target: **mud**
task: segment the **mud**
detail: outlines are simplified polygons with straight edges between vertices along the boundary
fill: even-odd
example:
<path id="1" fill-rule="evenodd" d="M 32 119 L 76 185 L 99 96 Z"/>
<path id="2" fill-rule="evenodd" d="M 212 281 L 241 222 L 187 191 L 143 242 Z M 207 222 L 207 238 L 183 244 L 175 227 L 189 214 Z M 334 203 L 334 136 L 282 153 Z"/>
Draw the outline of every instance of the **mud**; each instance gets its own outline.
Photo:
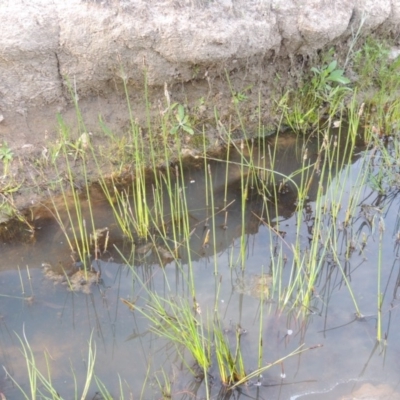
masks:
<path id="1" fill-rule="evenodd" d="M 88 294 L 92 292 L 92 287 L 101 283 L 100 273 L 93 268 L 90 270 L 85 271 L 74 265 L 69 266 L 65 268 L 61 265 L 53 266 L 47 263 L 42 263 L 44 277 L 48 280 L 54 282 L 54 284 L 61 284 L 66 286 L 69 291 L 76 292 L 81 292 Z"/>

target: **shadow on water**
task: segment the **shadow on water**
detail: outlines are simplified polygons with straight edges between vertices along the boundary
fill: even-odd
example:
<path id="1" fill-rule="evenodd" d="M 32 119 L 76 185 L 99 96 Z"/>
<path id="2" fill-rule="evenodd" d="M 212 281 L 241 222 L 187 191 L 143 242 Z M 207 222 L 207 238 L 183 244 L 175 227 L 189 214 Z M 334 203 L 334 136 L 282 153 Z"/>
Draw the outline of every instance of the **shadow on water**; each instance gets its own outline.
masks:
<path id="1" fill-rule="evenodd" d="M 265 142 L 247 144 L 240 152 L 232 146 L 227 162 L 227 150 L 206 158 L 187 158 L 181 171 L 177 165 L 171 165 L 167 173 L 166 169 L 158 171 L 162 188 L 155 189 L 164 194 L 162 207 L 154 201 L 154 176 L 152 172 L 147 172 L 147 204 L 150 209 L 162 208 L 164 217 L 161 226 L 153 227 L 151 234 L 155 237 L 159 236 L 161 228 L 170 234 L 174 212 L 171 208 L 171 198 L 166 195 L 165 176 L 171 175 L 171 186 L 179 185 L 185 189 L 185 196 L 181 198 L 186 200 L 191 234 L 191 259 L 197 260 L 214 252 L 222 252 L 244 233 L 249 234 L 256 234 L 261 226 L 276 219 L 283 221 L 291 218 L 297 207 L 297 189 L 304 177 L 299 173 L 292 175 L 304 167 L 304 156 L 306 148 L 307 160 L 306 165 L 314 165 L 317 160 L 321 145 L 320 141 L 301 138 L 286 133 Z M 64 234 L 54 217 L 54 205 L 59 211 L 66 230 L 71 236 L 71 225 L 78 225 L 75 214 L 73 224 L 68 220 L 64 197 L 59 197 L 44 205 L 30 209 L 35 229 L 34 235 L 22 224 L 16 224 L 4 231 L 12 239 L 6 240 L 8 246 L 15 247 L 22 240 L 28 248 L 30 242 L 35 245 L 31 251 L 40 253 L 42 262 L 65 263 L 65 269 L 71 262 L 71 250 L 66 244 Z M 135 236 L 134 249 L 121 231 L 100 186 L 95 184 L 90 189 L 90 204 L 82 188 L 81 203 L 83 218 L 89 226 L 89 207 L 92 208 L 97 230 L 101 232 L 103 246 L 107 231 L 107 257 L 121 261 L 119 254 L 113 250 L 116 246 L 128 259 L 131 251 L 142 254 L 146 251 L 146 242 Z M 204 237 L 213 217 L 215 221 L 217 241 L 216 246 L 207 246 L 207 255 L 204 248 Z M 315 201 L 320 179 L 313 179 L 308 189 L 308 202 Z M 343 161 L 349 157 L 343 149 L 341 157 L 328 172 L 332 178 L 339 172 Z M 125 178 L 123 183 L 116 184 L 121 191 L 132 183 Z M 68 212 L 74 213 L 73 198 L 69 197 Z M 250 173 L 249 160 L 252 160 L 254 172 Z M 274 181 L 275 188 L 269 187 L 267 181 Z M 141 261 L 136 258 L 134 262 L 140 266 Z M 271 166 L 273 157 L 273 172 L 268 171 Z M 275 192 L 273 197 L 268 194 L 271 190 Z M 7 264 L 3 264 L 0 268 L 7 268 Z M 244 208 L 244 219 L 241 213 Z M 358 158 L 354 155 L 353 162 Z M 213 204 L 209 201 L 212 196 Z M 158 257 L 154 262 L 159 262 Z"/>
<path id="2" fill-rule="evenodd" d="M 161 207 L 164 218 L 153 225 L 147 238 L 130 240 L 121 231 L 100 186 L 94 184 L 90 190 L 90 203 L 85 193 L 81 195 L 82 214 L 87 222 L 92 211 L 98 233 L 95 251 L 93 243 L 90 276 L 83 272 L 81 262 L 66 241 L 65 232 L 70 233 L 76 217 L 69 218 L 62 198 L 31 210 L 35 232 L 18 229 L 13 230 L 14 240 L 3 240 L 0 264 L 0 361 L 9 375 L 29 394 L 26 362 L 20 351 L 21 343 L 15 333 L 22 339 L 25 333 L 39 370 L 51 376 L 52 383 L 63 398 L 72 398 L 75 378 L 80 391 L 86 376 L 88 361 L 88 339 L 93 332 L 97 355 L 95 372 L 115 398 L 161 398 L 162 387 L 171 387 L 172 399 L 206 398 L 204 378 L 200 370 L 193 375 L 188 369 L 197 370 L 191 358 L 164 339 L 158 338 L 149 330 L 148 322 L 133 309 L 145 306 L 147 290 L 165 297 L 191 297 L 188 275 L 191 267 L 196 288 L 196 299 L 205 319 L 218 307 L 228 341 L 232 342 L 238 325 L 247 329 L 241 341 L 243 356 L 249 369 L 257 369 L 261 341 L 263 345 L 263 364 L 273 362 L 306 342 L 307 346 L 324 344 L 319 353 L 309 352 L 292 358 L 266 372 L 262 379 L 228 392 L 221 384 L 215 364 L 209 369 L 210 399 L 314 398 L 319 392 L 333 399 L 351 392 L 351 382 L 369 381 L 396 384 L 400 344 L 393 343 L 389 351 L 383 347 L 375 348 L 376 310 L 376 265 L 379 261 L 378 242 L 374 243 L 378 218 L 384 219 L 392 238 L 380 244 L 390 259 L 382 272 L 385 343 L 399 327 L 397 290 L 400 284 L 400 268 L 397 255 L 400 240 L 395 236 L 399 230 L 398 197 L 396 192 L 383 198 L 370 189 L 359 202 L 359 213 L 351 226 L 338 228 L 339 253 L 334 256 L 343 260 L 345 280 L 333 256 L 326 256 L 314 287 L 314 296 L 305 318 L 301 318 L 295 309 L 284 312 L 274 297 L 283 295 L 268 282 L 275 249 L 283 259 L 282 281 L 290 279 L 291 247 L 299 234 L 306 245 L 311 239 L 316 200 L 320 185 L 329 177 L 329 183 L 348 179 L 348 152 L 344 147 L 332 164 L 314 179 L 309 179 L 307 198 L 302 209 L 298 209 L 298 189 L 320 157 L 321 139 L 302 139 L 289 135 L 281 135 L 275 139 L 234 146 L 219 154 L 187 160 L 183 166 L 175 165 L 156 173 L 162 185 L 156 188 L 154 174 L 146 181 L 147 205 L 154 212 Z M 9 399 L 21 399 L 19 390 L 9 377 L 0 381 L 0 390 Z M 365 315 L 355 318 L 353 302 L 346 287 L 349 282 Z M 351 159 L 351 170 L 358 171 L 362 166 L 360 158 L 364 150 L 360 145 Z M 185 215 L 177 214 L 171 200 L 186 202 Z M 64 229 L 54 219 L 53 204 L 57 204 Z M 167 196 L 166 175 L 176 194 Z M 88 398 L 98 398 L 94 383 Z M 360 237 L 372 238 L 364 248 Z M 343 194 L 342 203 L 347 202 L 350 189 Z M 126 264 L 135 265 L 135 275 Z M 118 188 L 132 187 L 131 181 L 122 186 Z M 339 386 L 344 392 L 333 392 Z M 157 189 L 163 196 L 154 196 Z"/>

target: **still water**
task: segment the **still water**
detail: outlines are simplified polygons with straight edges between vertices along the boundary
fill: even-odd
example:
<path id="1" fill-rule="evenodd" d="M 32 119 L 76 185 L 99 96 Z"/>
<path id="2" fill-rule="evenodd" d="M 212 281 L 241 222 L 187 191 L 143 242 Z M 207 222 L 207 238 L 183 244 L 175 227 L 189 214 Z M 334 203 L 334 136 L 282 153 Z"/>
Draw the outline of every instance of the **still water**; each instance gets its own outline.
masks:
<path id="1" fill-rule="evenodd" d="M 0 363 L 4 368 L 0 376 L 0 390 L 8 400 L 24 398 L 16 383 L 30 396 L 27 362 L 21 351 L 23 342 L 33 352 L 36 366 L 64 399 L 80 398 L 86 377 L 90 337 L 96 354 L 95 374 L 115 399 L 163 399 L 158 380 L 163 381 L 164 373 L 170 382 L 173 399 L 206 399 L 204 383 L 189 372 L 187 367 L 194 364 L 187 352 L 184 363 L 173 344 L 152 334 L 147 320 L 120 300 L 134 301 L 136 307 L 145 307 L 146 295 L 143 286 L 165 298 L 192 298 L 187 278 L 189 267 L 193 271 L 197 301 L 204 321 L 217 309 L 229 340 L 238 325 L 247 332 L 241 336 L 242 351 L 247 371 L 256 370 L 260 340 L 260 313 L 262 322 L 263 364 L 271 363 L 303 345 L 316 348 L 286 360 L 283 365 L 274 366 L 265 372 L 260 382 L 253 382 L 223 396 L 215 362 L 209 371 L 210 397 L 214 399 L 343 399 L 365 383 L 386 385 L 394 392 L 400 392 L 400 322 L 398 288 L 400 284 L 399 239 L 400 221 L 398 187 L 389 187 L 384 194 L 374 191 L 367 179 L 363 184 L 350 227 L 343 227 L 346 209 L 364 166 L 363 161 L 370 150 L 358 148 L 351 163 L 330 167 L 330 183 L 320 180 L 325 185 L 343 188 L 342 205 L 336 222 L 340 267 L 326 256 L 314 287 L 314 296 L 306 311 L 301 313 L 298 307 L 281 309 L 275 293 L 268 292 L 260 295 L 260 275 L 269 273 L 275 249 L 280 248 L 285 261 L 281 281 L 287 282 L 292 272 L 292 243 L 301 243 L 305 250 L 310 241 L 316 209 L 315 199 L 319 183 L 316 179 L 310 187 L 305 208 L 297 209 L 293 186 L 277 202 L 268 206 L 268 223 L 265 223 L 265 201 L 259 196 L 249 196 L 243 208 L 240 181 L 244 171 L 239 165 L 240 157 L 232 151 L 232 161 L 227 174 L 226 163 L 202 159 L 192 160 L 184 169 L 184 187 L 191 224 L 190 251 L 175 261 L 155 255 L 150 246 L 138 242 L 129 267 L 123 258 L 130 256 L 132 247 L 124 241 L 111 210 L 99 187 L 93 186 L 90 197 L 97 229 L 108 228 L 110 241 L 107 252 L 92 263 L 102 278 L 90 285 L 78 280 L 73 292 L 61 272 L 72 265 L 71 253 L 59 225 L 46 207 L 33 209 L 36 232 L 31 238 L 28 233 L 15 240 L 1 243 L 0 274 Z M 274 152 L 274 168 L 278 178 L 298 170 L 302 166 L 305 143 L 286 136 Z M 377 344 L 378 265 L 381 265 L 382 321 L 382 342 Z M 319 143 L 306 142 L 308 157 L 314 163 Z M 94 378 L 86 399 L 101 399 Z M 215 235 L 208 238 L 210 224 L 215 224 Z M 280 237 L 270 231 L 279 222 Z M 213 204 L 205 197 L 212 186 Z M 358 319 L 351 292 L 362 315 Z M 82 198 L 82 209 L 87 212 L 87 202 Z M 228 178 L 229 184 L 227 192 L 224 185 Z"/>

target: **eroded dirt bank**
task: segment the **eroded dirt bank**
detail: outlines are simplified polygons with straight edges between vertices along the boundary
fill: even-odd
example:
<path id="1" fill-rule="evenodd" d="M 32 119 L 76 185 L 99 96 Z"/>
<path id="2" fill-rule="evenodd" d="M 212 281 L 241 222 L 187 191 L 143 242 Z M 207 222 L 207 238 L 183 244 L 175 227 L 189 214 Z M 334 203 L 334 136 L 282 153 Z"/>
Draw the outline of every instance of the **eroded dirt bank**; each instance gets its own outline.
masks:
<path id="1" fill-rule="evenodd" d="M 218 138 L 218 131 L 214 129 L 216 108 L 220 120 L 225 123 L 234 112 L 232 98 L 235 94 L 245 96 L 246 100 L 241 106 L 245 124 L 250 123 L 261 116 L 263 122 L 273 130 L 276 116 L 271 113 L 273 102 L 290 86 L 300 81 L 304 72 L 309 70 L 318 52 L 333 46 L 344 61 L 353 44 L 371 34 L 396 39 L 400 29 L 400 0 L 336 0 L 332 2 L 321 0 L 168 0 L 164 1 L 152 0 L 37 0 L 33 2 L 19 0 L 2 2 L 0 9 L 2 32 L 0 39 L 0 136 L 13 152 L 13 167 L 9 171 L 25 186 L 25 177 L 33 187 L 39 170 L 34 161 L 41 157 L 48 158 L 49 143 L 58 141 L 57 112 L 61 115 L 72 128 L 72 135 L 78 135 L 76 110 L 71 98 L 75 97 L 93 141 L 100 130 L 99 117 L 115 135 L 123 135 L 129 127 L 129 113 L 124 88 L 124 81 L 128 87 L 133 116 L 140 125 L 146 126 L 146 116 L 157 117 L 171 103 L 185 104 L 198 123 L 200 133 L 204 122 L 210 139 Z M 146 79 L 150 102 L 146 105 L 144 90 Z M 31 190 L 28 200 L 32 203 L 36 199 Z"/>
<path id="2" fill-rule="evenodd" d="M 112 129 L 121 130 L 128 121 L 122 84 L 123 78 L 127 82 L 138 119 L 142 118 L 144 74 L 146 69 L 149 87 L 153 88 L 153 95 L 164 103 L 164 84 L 168 85 L 171 101 L 194 101 L 203 98 L 208 100 L 206 106 L 219 105 L 223 109 L 223 102 L 231 96 L 225 77 L 228 71 L 235 90 L 239 91 L 251 84 L 255 93 L 261 90 L 266 100 L 277 87 L 286 87 L 288 79 L 298 78 L 307 57 L 328 46 L 340 44 L 348 46 L 363 21 L 362 30 L 364 35 L 378 31 L 382 34 L 396 36 L 400 28 L 400 0 L 360 1 L 337 0 L 330 2 L 319 0 L 217 0 L 166 0 L 72 0 L 67 2 L 60 0 L 38 0 L 31 2 L 20 0 L 2 2 L 0 9 L 2 32 L 0 39 L 0 111 L 1 117 L 0 132 L 3 138 L 12 139 L 14 146 L 19 147 L 25 144 L 42 145 L 46 129 L 50 136 L 54 129 L 55 113 L 60 112 L 68 116 L 71 106 L 69 84 L 79 97 L 79 103 L 89 129 L 96 130 L 98 114 L 102 114 Z"/>

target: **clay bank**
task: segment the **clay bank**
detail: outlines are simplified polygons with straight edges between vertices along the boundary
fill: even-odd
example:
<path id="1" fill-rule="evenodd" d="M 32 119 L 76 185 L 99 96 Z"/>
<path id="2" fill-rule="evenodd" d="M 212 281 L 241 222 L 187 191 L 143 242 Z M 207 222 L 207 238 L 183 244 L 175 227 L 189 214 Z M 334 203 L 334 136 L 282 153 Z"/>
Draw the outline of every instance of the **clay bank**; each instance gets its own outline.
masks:
<path id="1" fill-rule="evenodd" d="M 192 105 L 200 98 L 206 99 L 205 106 L 199 110 L 205 116 L 212 114 L 214 105 L 219 107 L 222 116 L 230 112 L 227 107 L 231 99 L 231 92 L 226 79 L 228 73 L 234 90 L 239 92 L 250 85 L 255 95 L 262 94 L 262 107 L 265 121 L 272 120 L 268 112 L 272 94 L 299 79 L 305 69 L 308 59 L 321 50 L 336 45 L 348 48 L 361 25 L 363 38 L 373 33 L 386 37 L 397 37 L 400 29 L 400 0 L 335 0 L 330 2 L 321 0 L 168 0 L 164 1 L 146 0 L 72 0 L 67 2 L 60 0 L 37 0 L 32 2 L 18 1 L 2 1 L 0 8 L 2 31 L 0 39 L 0 136 L 8 142 L 15 154 L 25 154 L 46 147 L 46 139 L 54 139 L 56 130 L 55 114 L 60 113 L 72 124 L 75 118 L 71 97 L 71 89 L 78 100 L 87 129 L 94 133 L 99 130 L 98 119 L 100 114 L 112 130 L 121 131 L 129 121 L 122 85 L 124 81 L 128 84 L 134 116 L 143 124 L 145 104 L 143 100 L 144 72 L 153 99 L 165 102 L 164 90 L 169 92 L 171 100 Z M 158 104 L 154 100 L 151 112 L 157 112 Z"/>
<path id="2" fill-rule="evenodd" d="M 71 141 L 82 143 L 82 133 L 89 133 L 93 145 L 98 146 L 105 131 L 122 138 L 130 128 L 132 120 L 144 129 L 156 120 L 153 136 L 157 136 L 157 119 L 174 104 L 183 104 L 192 121 L 189 131 L 207 135 L 208 144 L 221 145 L 218 124 L 231 124 L 229 130 L 262 123 L 270 133 L 277 130 L 280 112 L 276 112 L 276 107 L 288 87 L 296 87 L 310 68 L 318 64 L 318 55 L 334 47 L 335 53 L 333 58 L 340 61 L 350 79 L 358 79 L 348 60 L 356 46 L 372 35 L 391 39 L 393 57 L 397 56 L 396 40 L 400 27 L 400 0 L 361 1 L 349 0 L 322 1 L 314 0 L 283 1 L 277 0 L 220 0 L 216 1 L 200 0 L 163 1 L 95 0 L 37 0 L 32 2 L 18 1 L 5 1 L 0 4 L 1 35 L 0 40 L 0 114 L 1 160 L 5 163 L 2 181 L 2 194 L 15 193 L 11 201 L 7 196 L 7 208 L 19 209 L 36 202 L 42 197 L 29 188 L 47 185 L 54 173 L 54 167 L 49 166 L 49 158 L 54 163 L 56 151 L 52 147 L 59 139 L 59 114 L 71 129 Z M 243 101 L 240 105 L 241 116 L 238 122 L 234 101 Z M 183 114 L 178 119 L 178 128 L 182 128 Z M 186 148 L 196 147 L 187 139 Z"/>

